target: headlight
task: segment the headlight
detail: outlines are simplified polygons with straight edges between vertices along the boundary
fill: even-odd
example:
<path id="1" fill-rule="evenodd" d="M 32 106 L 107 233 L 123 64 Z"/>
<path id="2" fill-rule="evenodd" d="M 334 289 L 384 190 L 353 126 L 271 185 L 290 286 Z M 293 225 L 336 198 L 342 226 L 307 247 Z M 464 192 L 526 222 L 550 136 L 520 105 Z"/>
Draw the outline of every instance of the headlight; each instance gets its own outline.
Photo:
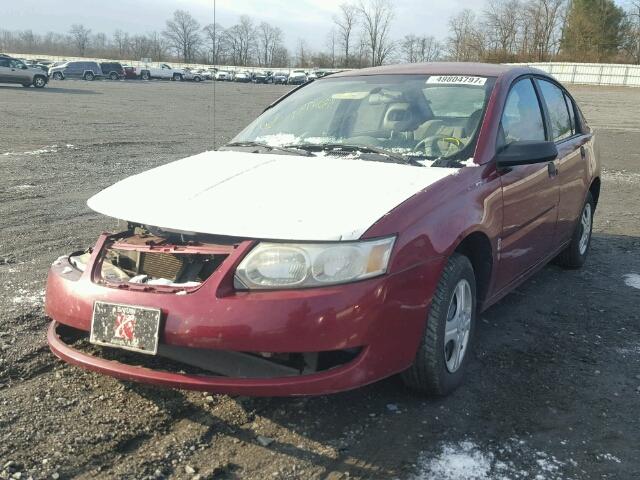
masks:
<path id="1" fill-rule="evenodd" d="M 386 273 L 391 252 L 395 241 L 395 237 L 354 242 L 329 243 L 289 244 L 261 242 L 245 257 L 236 270 L 234 282 L 235 288 L 240 290 L 253 289 L 285 289 L 315 287 L 345 283 L 374 277 Z"/>

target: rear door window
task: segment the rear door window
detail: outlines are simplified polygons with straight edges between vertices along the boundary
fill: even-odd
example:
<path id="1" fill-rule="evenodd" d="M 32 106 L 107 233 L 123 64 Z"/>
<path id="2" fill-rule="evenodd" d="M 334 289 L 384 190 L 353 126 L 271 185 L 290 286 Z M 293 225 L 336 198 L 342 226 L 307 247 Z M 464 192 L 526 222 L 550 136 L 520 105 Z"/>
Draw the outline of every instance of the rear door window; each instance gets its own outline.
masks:
<path id="1" fill-rule="evenodd" d="M 563 91 L 558 87 L 552 83 L 544 80 L 537 80 L 548 111 L 552 136 L 554 141 L 561 141 L 573 135 L 572 123 Z"/>
<path id="2" fill-rule="evenodd" d="M 505 106 L 501 122 L 501 138 L 499 143 L 504 146 L 516 141 L 543 141 L 546 139 L 543 118 L 538 98 L 531 79 L 527 78 L 519 81 L 513 86 L 509 93 Z"/>

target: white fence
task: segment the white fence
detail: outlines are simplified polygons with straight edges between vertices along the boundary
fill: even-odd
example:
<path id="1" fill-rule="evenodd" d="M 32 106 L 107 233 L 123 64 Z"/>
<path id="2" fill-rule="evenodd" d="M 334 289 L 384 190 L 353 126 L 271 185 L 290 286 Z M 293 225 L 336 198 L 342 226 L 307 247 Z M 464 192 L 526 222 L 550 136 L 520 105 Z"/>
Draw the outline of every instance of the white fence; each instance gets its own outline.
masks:
<path id="1" fill-rule="evenodd" d="M 640 65 L 609 64 L 572 63 L 556 62 L 549 63 L 527 63 L 526 65 L 542 70 L 552 75 L 559 81 L 565 83 L 570 83 L 592 85 L 631 86 L 640 87 Z"/>

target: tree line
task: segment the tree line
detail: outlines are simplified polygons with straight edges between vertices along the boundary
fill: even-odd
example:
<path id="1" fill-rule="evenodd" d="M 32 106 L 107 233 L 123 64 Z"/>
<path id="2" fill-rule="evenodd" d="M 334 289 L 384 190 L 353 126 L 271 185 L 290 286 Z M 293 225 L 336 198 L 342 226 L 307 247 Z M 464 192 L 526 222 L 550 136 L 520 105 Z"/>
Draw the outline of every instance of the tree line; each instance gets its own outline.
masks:
<path id="1" fill-rule="evenodd" d="M 225 27 L 219 24 L 202 24 L 187 11 L 177 9 L 162 30 L 143 34 L 132 34 L 118 29 L 110 35 L 101 32 L 95 33 L 83 25 L 73 24 L 67 33 L 0 30 L 0 51 L 123 59 L 150 58 L 154 61 L 179 61 L 190 63 L 269 67 L 359 68 L 397 62 L 415 63 L 442 60 L 500 62 L 521 62 L 570 61 L 577 62 L 640 63 L 640 0 L 631 0 L 626 10 L 616 5 L 613 0 L 489 0 L 482 11 L 462 10 L 448 20 L 448 37 L 439 39 L 429 35 L 410 33 L 401 38 L 392 37 L 392 28 L 397 20 L 396 10 L 391 0 L 357 0 L 340 5 L 328 26 L 328 33 L 323 48 L 312 49 L 306 39 L 298 39 L 293 51 L 285 47 L 285 35 L 281 29 L 266 22 L 257 22 L 248 15 L 240 16 L 236 25 Z"/>

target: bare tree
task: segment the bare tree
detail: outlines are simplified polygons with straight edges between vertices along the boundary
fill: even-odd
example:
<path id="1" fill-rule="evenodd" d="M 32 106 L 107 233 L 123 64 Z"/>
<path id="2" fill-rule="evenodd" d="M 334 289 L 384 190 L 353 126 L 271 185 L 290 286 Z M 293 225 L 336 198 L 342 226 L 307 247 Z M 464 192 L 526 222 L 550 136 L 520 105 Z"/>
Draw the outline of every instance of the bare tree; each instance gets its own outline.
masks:
<path id="1" fill-rule="evenodd" d="M 225 30 L 220 24 L 210 24 L 202 28 L 209 46 L 212 64 L 220 64 L 224 45 Z"/>
<path id="2" fill-rule="evenodd" d="M 274 51 L 282 45 L 282 32 L 279 27 L 274 27 L 263 21 L 256 29 L 258 48 L 258 62 L 265 66 L 271 66 L 273 62 Z"/>
<path id="3" fill-rule="evenodd" d="M 547 60 L 556 53 L 561 33 L 561 28 L 567 4 L 566 0 L 528 0 L 523 6 L 522 15 L 521 52 L 525 58 L 543 62 Z"/>
<path id="4" fill-rule="evenodd" d="M 482 59 L 484 55 L 485 46 L 483 34 L 480 30 L 474 12 L 468 9 L 466 9 L 452 17 L 449 21 L 450 36 L 448 39 L 448 44 L 449 56 L 456 61 L 474 61 Z"/>
<path id="5" fill-rule="evenodd" d="M 352 4 L 342 3 L 339 8 L 340 10 L 339 15 L 333 17 L 333 20 L 336 26 L 336 32 L 340 46 L 342 47 L 343 60 L 343 64 L 346 68 L 350 66 L 352 52 L 351 50 L 354 34 L 354 30 L 357 25 L 358 19 L 358 7 Z"/>
<path id="6" fill-rule="evenodd" d="M 130 44 L 130 51 L 134 58 L 138 59 L 147 58 L 151 54 L 152 48 L 151 42 L 147 36 L 141 35 L 137 35 L 132 37 Z"/>
<path id="7" fill-rule="evenodd" d="M 180 54 L 185 63 L 191 62 L 195 56 L 202 40 L 200 36 L 200 25 L 189 13 L 183 10 L 176 10 L 173 15 L 173 19 L 166 22 L 166 28 L 163 34 L 167 39 L 171 48 Z"/>
<path id="8" fill-rule="evenodd" d="M 253 22 L 249 16 L 244 15 L 240 17 L 240 22 L 226 30 L 225 39 L 229 48 L 230 58 L 234 64 L 246 66 L 251 62 L 252 56 L 256 49 L 255 40 L 255 28 Z"/>
<path id="9" fill-rule="evenodd" d="M 148 35 L 150 50 L 150 54 L 153 59 L 158 62 L 164 61 L 167 53 L 168 47 L 167 41 L 157 32 L 153 32 Z"/>
<path id="10" fill-rule="evenodd" d="M 627 12 L 623 27 L 623 40 L 622 45 L 623 49 L 630 57 L 635 64 L 640 64 L 640 0 L 633 0 Z"/>
<path id="11" fill-rule="evenodd" d="M 409 63 L 414 63 L 431 62 L 436 60 L 440 57 L 442 49 L 440 43 L 432 36 L 423 36 L 419 37 L 413 34 L 405 36 L 405 37 L 401 44 L 402 53 L 405 61 Z"/>
<path id="12" fill-rule="evenodd" d="M 73 24 L 69 32 L 70 36 L 79 55 L 80 56 L 84 56 L 88 47 L 91 30 L 87 28 L 80 24 Z"/>
<path id="13" fill-rule="evenodd" d="M 371 65 L 376 66 L 382 65 L 393 50 L 394 44 L 390 37 L 390 30 L 394 15 L 393 6 L 389 0 L 360 0 L 359 9 L 363 25 L 364 33 L 368 41 L 368 46 L 370 51 Z"/>
<path id="14" fill-rule="evenodd" d="M 328 49 L 328 53 L 330 58 L 330 67 L 335 69 L 336 63 L 336 56 L 337 36 L 336 29 L 334 26 L 329 32 L 327 36 L 326 44 Z"/>
<path id="15" fill-rule="evenodd" d="M 516 43 L 519 31 L 521 5 L 519 0 L 489 0 L 487 8 L 484 13 L 484 20 L 487 40 L 491 51 L 494 56 L 493 60 L 502 61 L 511 60 L 516 52 Z"/>
<path id="16" fill-rule="evenodd" d="M 116 30 L 113 35 L 113 42 L 117 52 L 117 54 L 121 59 L 125 57 L 129 50 L 129 44 L 130 40 L 129 38 L 129 34 L 124 32 L 121 30 Z"/>

